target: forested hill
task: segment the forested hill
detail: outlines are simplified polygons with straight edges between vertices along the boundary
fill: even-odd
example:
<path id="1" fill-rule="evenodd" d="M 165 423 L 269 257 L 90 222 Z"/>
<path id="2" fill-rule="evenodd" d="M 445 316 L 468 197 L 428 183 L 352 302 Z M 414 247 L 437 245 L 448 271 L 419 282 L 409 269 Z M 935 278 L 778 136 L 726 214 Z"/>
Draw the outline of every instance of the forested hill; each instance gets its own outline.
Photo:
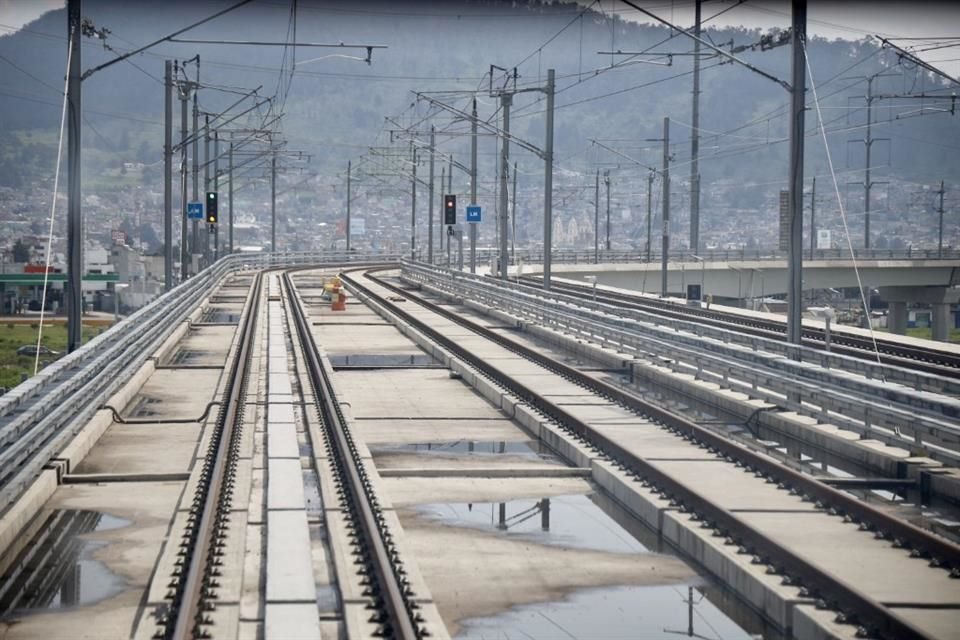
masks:
<path id="1" fill-rule="evenodd" d="M 660 138 L 663 116 L 674 119 L 675 160 L 686 160 L 690 117 L 691 63 L 691 40 L 665 28 L 615 20 L 573 4 L 490 0 L 451 0 L 447 2 L 298 2 L 296 37 L 299 42 L 339 42 L 387 45 L 388 49 L 374 51 L 372 65 L 331 55 L 329 50 L 301 48 L 285 105 L 284 132 L 297 148 L 314 154 L 314 168 L 339 171 L 346 159 L 359 156 L 384 125 L 385 117 L 403 113 L 415 99 L 411 91 L 475 90 L 492 65 L 519 69 L 521 85 L 544 79 L 547 67 L 557 70 L 556 151 L 560 168 L 590 169 L 591 163 L 617 161 L 590 143 L 593 138 L 608 140 L 642 163 L 657 164 L 660 155 L 646 139 Z M 201 81 L 224 87 L 262 87 L 262 95 L 276 91 L 284 48 L 167 43 L 95 74 L 83 83 L 85 175 L 133 161 L 154 164 L 160 160 L 163 114 L 163 59 L 201 56 Z M 60 9 L 0 39 L 0 185 L 16 186 L 51 174 L 65 63 L 66 14 Z M 739 66 L 711 58 L 703 62 L 701 127 L 708 132 L 703 139 L 703 182 L 779 180 L 786 174 L 786 91 L 782 86 Z M 809 47 L 812 68 L 839 169 L 863 167 L 863 146 L 847 142 L 862 137 L 863 111 L 864 77 L 888 67 L 889 76 L 876 81 L 874 89 L 890 94 L 942 90 L 942 85 L 870 43 L 813 39 Z M 932 112 L 919 102 L 890 99 L 874 102 L 875 135 L 891 139 L 874 147 L 879 174 L 922 181 L 960 176 L 956 155 L 960 140 L 960 116 Z M 105 43 L 116 51 L 127 51 L 228 6 L 225 2 L 87 0 L 83 12 L 97 27 L 111 30 Z M 258 0 L 189 33 L 193 38 L 274 41 L 288 39 L 290 2 Z M 513 132 L 536 143 L 543 139 L 543 118 L 536 94 L 517 96 Z M 764 51 L 745 51 L 741 56 L 779 78 L 789 80 L 789 45 Z M 679 54 L 601 72 L 612 60 L 598 51 L 645 49 L 666 40 L 652 50 Z M 761 32 L 728 29 L 707 31 L 712 42 L 739 45 L 760 42 Z M 83 68 L 89 68 L 115 55 L 94 38 L 83 45 Z M 217 112 L 236 98 L 234 94 L 208 91 L 200 95 L 204 108 Z M 822 141 L 809 137 L 807 158 L 814 172 L 823 168 Z M 495 100 L 481 96 L 481 116 L 492 115 Z M 808 131 L 814 131 L 816 112 L 809 112 Z M 464 140 L 454 140 L 449 149 L 466 149 Z"/>

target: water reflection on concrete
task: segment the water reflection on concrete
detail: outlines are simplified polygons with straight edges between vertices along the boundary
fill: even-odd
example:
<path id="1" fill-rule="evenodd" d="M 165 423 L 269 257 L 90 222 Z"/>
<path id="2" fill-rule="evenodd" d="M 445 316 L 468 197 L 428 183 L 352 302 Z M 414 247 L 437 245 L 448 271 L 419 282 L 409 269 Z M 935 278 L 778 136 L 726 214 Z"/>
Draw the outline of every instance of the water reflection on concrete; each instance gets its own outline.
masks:
<path id="1" fill-rule="evenodd" d="M 597 640 L 627 640 L 688 637 L 707 639 L 748 640 L 756 636 L 738 625 L 712 604 L 698 588 L 679 586 L 645 586 L 641 587 L 611 587 L 578 591 L 562 601 L 517 607 L 501 615 L 463 621 L 460 632 L 454 637 L 464 640 L 520 638 L 542 640 L 569 638 Z"/>
<path id="2" fill-rule="evenodd" d="M 330 364 L 336 368 L 378 368 L 401 367 L 425 367 L 437 364 L 431 356 L 424 354 L 372 354 L 362 353 L 360 354 L 335 354 L 329 356 Z"/>
<path id="3" fill-rule="evenodd" d="M 75 510 L 54 510 L 47 515 L 28 544 L 24 547 L 13 561 L 4 566 L 4 573 L 0 579 L 0 619 L 33 610 L 64 608 L 92 604 L 120 592 L 124 586 L 124 580 L 113 573 L 102 563 L 93 559 L 94 552 L 108 543 L 86 539 L 85 534 L 119 528 L 128 525 L 128 521 L 95 511 Z"/>
<path id="4" fill-rule="evenodd" d="M 710 639 L 745 640 L 753 637 L 780 638 L 778 632 L 768 627 L 758 615 L 726 591 L 704 577 L 684 585 L 614 586 L 576 591 L 561 601 L 518 606 L 500 615 L 463 620 L 457 638 L 471 639 L 518 638 L 554 639 L 559 638 L 621 639 L 674 638 L 678 635 Z M 415 508 L 425 518 L 448 525 L 481 529 L 542 544 L 626 554 L 657 552 L 672 553 L 655 534 L 603 493 L 491 503 L 445 503 L 420 505 Z"/>
<path id="5" fill-rule="evenodd" d="M 649 551 L 646 547 L 583 494 L 548 498 L 517 500 L 499 503 L 449 503 L 420 505 L 415 508 L 425 517 L 451 525 L 498 530 L 509 536 L 519 536 L 543 544 L 620 553 L 633 553 Z"/>
<path id="6" fill-rule="evenodd" d="M 511 441 L 502 441 L 459 440 L 457 441 L 438 441 L 414 443 L 394 444 L 387 443 L 383 444 L 370 445 L 371 451 L 376 454 L 395 453 L 419 453 L 417 454 L 490 456 L 505 455 L 543 460 L 560 461 L 551 451 L 538 441 L 533 440 Z"/>

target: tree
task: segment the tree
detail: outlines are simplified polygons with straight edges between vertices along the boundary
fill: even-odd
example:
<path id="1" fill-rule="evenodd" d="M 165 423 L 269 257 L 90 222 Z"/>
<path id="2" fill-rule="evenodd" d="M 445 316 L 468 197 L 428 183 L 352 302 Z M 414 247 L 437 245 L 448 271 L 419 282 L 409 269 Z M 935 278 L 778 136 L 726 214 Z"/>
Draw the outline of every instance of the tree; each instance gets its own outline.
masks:
<path id="1" fill-rule="evenodd" d="M 29 262 L 30 256 L 29 246 L 22 241 L 22 239 L 17 239 L 12 248 L 14 262 L 23 263 Z"/>

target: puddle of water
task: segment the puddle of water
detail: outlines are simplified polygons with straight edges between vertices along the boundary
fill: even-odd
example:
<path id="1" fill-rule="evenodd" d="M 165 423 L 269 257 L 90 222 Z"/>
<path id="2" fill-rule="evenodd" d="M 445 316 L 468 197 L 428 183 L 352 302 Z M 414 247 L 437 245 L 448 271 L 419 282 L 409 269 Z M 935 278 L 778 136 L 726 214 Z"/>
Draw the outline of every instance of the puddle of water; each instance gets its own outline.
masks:
<path id="1" fill-rule="evenodd" d="M 323 514 L 323 503 L 320 492 L 319 481 L 316 473 L 311 469 L 306 469 L 302 471 L 302 476 L 306 506 L 307 518 L 321 517 Z"/>
<path id="2" fill-rule="evenodd" d="M 339 592 L 337 588 L 333 585 L 318 585 L 316 589 L 316 594 L 318 609 L 320 614 L 333 614 L 339 612 L 341 608 Z"/>
<path id="3" fill-rule="evenodd" d="M 486 456 L 506 455 L 545 460 L 558 461 L 557 457 L 546 447 L 538 441 L 484 441 L 461 440 L 457 441 L 441 441 L 417 443 L 370 445 L 371 452 L 375 454 L 400 453 L 416 453 L 424 455 L 448 455 L 452 454 Z"/>
<path id="4" fill-rule="evenodd" d="M 340 591 L 334 582 L 332 576 L 328 576 L 330 581 L 325 581 L 320 577 L 323 570 L 318 570 L 315 563 L 315 589 L 319 613 L 323 615 L 330 615 L 342 612 L 342 607 Z M 324 551 L 320 552 L 325 555 L 324 566 L 328 569 L 332 562 L 327 551 L 329 547 L 329 541 L 325 524 L 318 522 L 314 522 L 309 525 L 310 537 L 312 542 L 322 544 Z M 314 555 L 317 551 L 315 546 Z"/>
<path id="5" fill-rule="evenodd" d="M 374 354 L 349 354 L 345 355 L 330 355 L 331 365 L 335 367 L 372 367 L 425 366 L 435 364 L 433 358 L 424 354 L 388 354 L 384 355 Z"/>
<path id="6" fill-rule="evenodd" d="M 508 536 L 517 536 L 542 544 L 619 553 L 643 553 L 651 550 L 639 541 L 600 508 L 586 494 L 538 499 L 515 500 L 499 503 L 439 503 L 419 505 L 414 508 L 427 519 L 449 525 L 499 531 Z"/>
<path id="7" fill-rule="evenodd" d="M 463 640 L 486 640 L 516 638 L 552 640 L 560 638 L 590 638 L 596 640 L 628 640 L 662 638 L 693 637 L 705 639 L 747 640 L 763 633 L 760 629 L 746 630 L 727 616 L 706 598 L 702 588 L 679 586 L 648 586 L 644 587 L 613 587 L 578 591 L 562 601 L 521 606 L 500 615 L 466 620 L 455 638 Z"/>
<path id="8" fill-rule="evenodd" d="M 498 615 L 464 620 L 457 638 L 470 639 L 521 638 L 553 639 L 557 638 L 626 639 L 669 638 L 688 634 L 690 614 L 694 621 L 694 637 L 729 640 L 756 637 L 778 638 L 777 632 L 767 628 L 762 619 L 727 592 L 704 579 L 695 579 L 694 583 L 685 585 L 621 586 L 579 590 L 560 601 L 520 606 Z M 494 503 L 446 503 L 418 505 L 416 511 L 429 520 L 449 525 L 488 530 L 541 544 L 625 554 L 667 552 L 655 534 L 601 492 L 589 495 L 572 495 Z M 691 593 L 693 605 L 688 604 Z"/>
<path id="9" fill-rule="evenodd" d="M 240 313 L 225 310 L 215 309 L 211 309 L 204 314 L 202 320 L 204 322 L 227 323 L 238 323 L 240 319 Z"/>
<path id="10" fill-rule="evenodd" d="M 124 580 L 111 572 L 103 563 L 93 559 L 96 550 L 106 546 L 106 542 L 85 539 L 84 535 L 129 526 L 129 521 L 98 512 L 77 510 L 55 510 L 49 514 L 32 539 L 0 579 L 0 620 L 21 613 L 89 605 L 119 593 L 125 586 Z"/>

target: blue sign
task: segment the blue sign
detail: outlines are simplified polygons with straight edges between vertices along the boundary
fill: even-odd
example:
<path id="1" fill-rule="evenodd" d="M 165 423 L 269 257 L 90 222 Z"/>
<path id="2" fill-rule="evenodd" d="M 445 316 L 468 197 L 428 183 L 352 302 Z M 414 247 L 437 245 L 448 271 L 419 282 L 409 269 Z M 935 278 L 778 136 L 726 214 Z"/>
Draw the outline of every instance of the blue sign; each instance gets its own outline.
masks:
<path id="1" fill-rule="evenodd" d="M 469 223 L 481 223 L 482 214 L 481 207 L 477 205 L 468 205 L 466 208 L 466 221 Z"/>
<path id="2" fill-rule="evenodd" d="M 187 218 L 189 219 L 202 220 L 204 216 L 203 215 L 203 202 L 187 202 Z"/>

